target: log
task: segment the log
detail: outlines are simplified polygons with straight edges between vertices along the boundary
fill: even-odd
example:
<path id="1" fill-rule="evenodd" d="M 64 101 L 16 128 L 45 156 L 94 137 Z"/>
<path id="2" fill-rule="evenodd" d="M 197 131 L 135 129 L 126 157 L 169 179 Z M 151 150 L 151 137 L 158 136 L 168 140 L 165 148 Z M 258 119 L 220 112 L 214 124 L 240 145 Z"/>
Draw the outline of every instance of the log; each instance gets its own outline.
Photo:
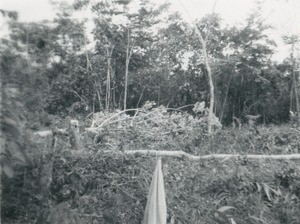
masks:
<path id="1" fill-rule="evenodd" d="M 296 154 L 276 155 L 269 155 L 251 154 L 247 155 L 235 154 L 214 154 L 199 156 L 192 155 L 187 153 L 183 151 L 167 151 L 161 150 L 163 151 L 153 150 L 127 150 L 123 153 L 130 155 L 135 155 L 156 156 L 165 156 L 179 158 L 185 158 L 189 160 L 196 161 L 197 161 L 205 159 L 239 159 L 237 158 L 243 159 L 241 158 L 248 159 L 255 159 L 253 160 L 262 159 L 283 160 L 296 160 L 300 159 L 300 154 Z M 105 150 L 104 153 L 112 152 L 113 151 L 107 150 Z"/>
<path id="2" fill-rule="evenodd" d="M 177 151 L 155 150 L 127 150 L 122 153 L 118 152 L 115 154 L 120 154 L 120 155 L 124 154 L 133 155 L 156 156 L 163 156 L 179 158 L 185 158 L 192 161 L 197 161 L 205 159 L 236 159 L 241 158 L 258 160 L 256 159 L 287 160 L 300 160 L 300 154 L 295 154 L 273 155 L 249 154 L 250 155 L 232 154 L 214 154 L 199 156 L 192 155 L 187 153 L 183 151 Z M 78 123 L 76 123 L 76 120 L 73 120 L 73 125 L 74 125 L 71 129 L 71 135 L 74 138 L 70 139 L 74 149 L 81 149 L 80 133 L 79 132 Z M 34 134 L 44 137 L 48 135 L 52 134 L 52 131 L 49 130 L 45 131 L 40 131 Z M 58 129 L 59 134 L 64 134 L 69 133 L 64 129 Z M 95 128 L 89 128 L 88 131 L 97 133 Z M 103 153 L 114 153 L 116 152 L 109 150 L 104 150 Z M 72 126 L 71 123 L 70 121 L 70 126 Z"/>

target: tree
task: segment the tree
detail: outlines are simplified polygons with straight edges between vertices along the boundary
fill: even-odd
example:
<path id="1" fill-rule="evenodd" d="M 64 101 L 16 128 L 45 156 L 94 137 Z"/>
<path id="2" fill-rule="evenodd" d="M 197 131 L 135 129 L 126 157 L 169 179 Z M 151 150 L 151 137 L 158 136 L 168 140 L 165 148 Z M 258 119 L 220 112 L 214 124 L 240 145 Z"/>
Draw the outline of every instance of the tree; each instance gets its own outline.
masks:
<path id="1" fill-rule="evenodd" d="M 291 49 L 290 58 L 292 68 L 292 82 L 290 98 L 290 115 L 293 116 L 293 106 L 292 108 L 293 102 L 293 93 L 294 91 L 295 101 L 295 108 L 296 112 L 297 120 L 298 125 L 300 125 L 300 113 L 299 94 L 299 86 L 300 86 L 298 82 L 299 82 L 299 69 L 297 70 L 298 64 L 297 66 L 295 55 L 295 50 L 297 43 L 299 43 L 300 41 L 299 37 L 295 35 L 291 35 L 293 36 L 284 36 L 283 39 L 286 45 L 291 45 Z M 298 71 L 298 75 L 297 73 Z"/>
<path id="2" fill-rule="evenodd" d="M 270 59 L 276 46 L 274 41 L 270 40 L 266 33 L 270 26 L 264 24 L 264 20 L 260 17 L 259 12 L 255 12 L 246 20 L 246 24 L 240 28 L 234 27 L 230 28 L 226 28 L 223 32 L 226 37 L 226 45 L 224 49 L 223 57 L 219 61 L 219 69 L 217 81 L 220 92 L 220 96 L 225 96 L 222 107 L 220 104 L 222 119 L 224 119 L 226 109 L 226 120 L 231 120 L 233 116 L 243 120 L 247 114 L 255 115 L 260 114 L 265 121 L 268 115 L 267 111 L 271 106 L 268 100 L 272 97 L 277 103 L 280 91 L 277 87 L 273 85 L 273 81 L 277 77 L 278 72 L 274 64 Z M 225 89 L 222 85 L 229 80 L 229 84 Z M 225 76 L 224 71 L 229 73 Z M 271 70 L 276 76 L 272 75 Z"/>

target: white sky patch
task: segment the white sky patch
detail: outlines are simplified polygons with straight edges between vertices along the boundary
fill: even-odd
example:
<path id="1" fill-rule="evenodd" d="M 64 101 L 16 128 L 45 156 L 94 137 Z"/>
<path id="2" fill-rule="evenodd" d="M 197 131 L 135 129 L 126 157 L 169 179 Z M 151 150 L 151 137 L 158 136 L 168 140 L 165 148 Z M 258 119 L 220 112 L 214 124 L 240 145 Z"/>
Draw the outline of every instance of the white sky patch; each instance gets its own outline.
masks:
<path id="1" fill-rule="evenodd" d="M 40 21 L 47 19 L 51 19 L 54 18 L 55 14 L 56 14 L 51 5 L 49 0 L 1 0 L 0 3 L 0 8 L 2 9 L 9 10 L 13 10 L 19 12 L 19 21 L 25 22 Z"/>
<path id="2" fill-rule="evenodd" d="M 265 21 L 265 23 L 273 26 L 273 29 L 269 30 L 268 33 L 269 38 L 275 40 L 278 46 L 272 58 L 277 61 L 281 61 L 289 55 L 289 47 L 285 45 L 282 40 L 282 35 L 296 35 L 300 36 L 300 0 L 265 0 L 260 2 L 262 17 Z M 233 26 L 240 26 L 243 21 L 258 7 L 257 1 L 251 0 L 210 0 L 212 1 L 204 0 L 173 0 L 174 8 L 181 12 L 183 17 L 190 21 L 194 19 L 200 18 L 210 13 L 214 10 L 214 12 L 219 14 L 223 20 L 223 23 Z M 216 3 L 215 8 L 214 7 L 215 2 Z"/>

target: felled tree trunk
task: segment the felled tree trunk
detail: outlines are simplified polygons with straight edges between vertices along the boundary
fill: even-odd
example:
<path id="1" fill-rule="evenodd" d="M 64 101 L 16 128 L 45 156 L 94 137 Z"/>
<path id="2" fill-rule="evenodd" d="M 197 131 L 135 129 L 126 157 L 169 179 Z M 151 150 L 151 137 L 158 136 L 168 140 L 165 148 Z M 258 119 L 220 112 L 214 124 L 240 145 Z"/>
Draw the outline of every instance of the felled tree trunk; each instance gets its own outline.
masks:
<path id="1" fill-rule="evenodd" d="M 154 156 L 170 157 L 179 158 L 185 158 L 192 161 L 208 160 L 213 159 L 238 159 L 240 158 L 256 160 L 264 159 L 279 160 L 300 160 L 300 154 L 296 154 L 276 155 L 266 155 L 250 154 L 246 155 L 236 154 L 214 154 L 199 156 L 189 154 L 183 151 L 175 151 L 153 150 L 126 150 L 121 153 L 118 154 L 120 155 L 124 154 L 133 155 Z M 103 153 L 114 153 L 110 150 L 106 150 L 108 151 L 103 151 Z"/>

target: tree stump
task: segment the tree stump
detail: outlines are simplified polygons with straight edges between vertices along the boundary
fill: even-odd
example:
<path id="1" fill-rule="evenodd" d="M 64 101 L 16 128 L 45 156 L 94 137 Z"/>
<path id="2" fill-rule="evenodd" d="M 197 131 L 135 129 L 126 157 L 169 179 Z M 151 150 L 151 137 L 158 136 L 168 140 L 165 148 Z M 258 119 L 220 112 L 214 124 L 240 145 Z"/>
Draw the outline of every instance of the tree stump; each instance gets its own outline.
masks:
<path id="1" fill-rule="evenodd" d="M 83 149 L 82 148 L 81 140 L 80 137 L 79 124 L 78 120 L 70 120 L 69 125 L 70 142 L 72 149 L 79 150 Z"/>
<path id="2" fill-rule="evenodd" d="M 43 137 L 39 136 L 41 138 L 40 141 L 46 141 L 46 143 L 44 147 L 44 149 L 42 149 L 40 161 L 39 166 L 39 183 L 41 194 L 45 200 L 48 196 L 50 191 L 50 186 L 52 182 L 53 161 L 53 155 L 56 149 L 56 136 L 55 136 L 52 131 L 51 134 L 44 136 Z"/>

